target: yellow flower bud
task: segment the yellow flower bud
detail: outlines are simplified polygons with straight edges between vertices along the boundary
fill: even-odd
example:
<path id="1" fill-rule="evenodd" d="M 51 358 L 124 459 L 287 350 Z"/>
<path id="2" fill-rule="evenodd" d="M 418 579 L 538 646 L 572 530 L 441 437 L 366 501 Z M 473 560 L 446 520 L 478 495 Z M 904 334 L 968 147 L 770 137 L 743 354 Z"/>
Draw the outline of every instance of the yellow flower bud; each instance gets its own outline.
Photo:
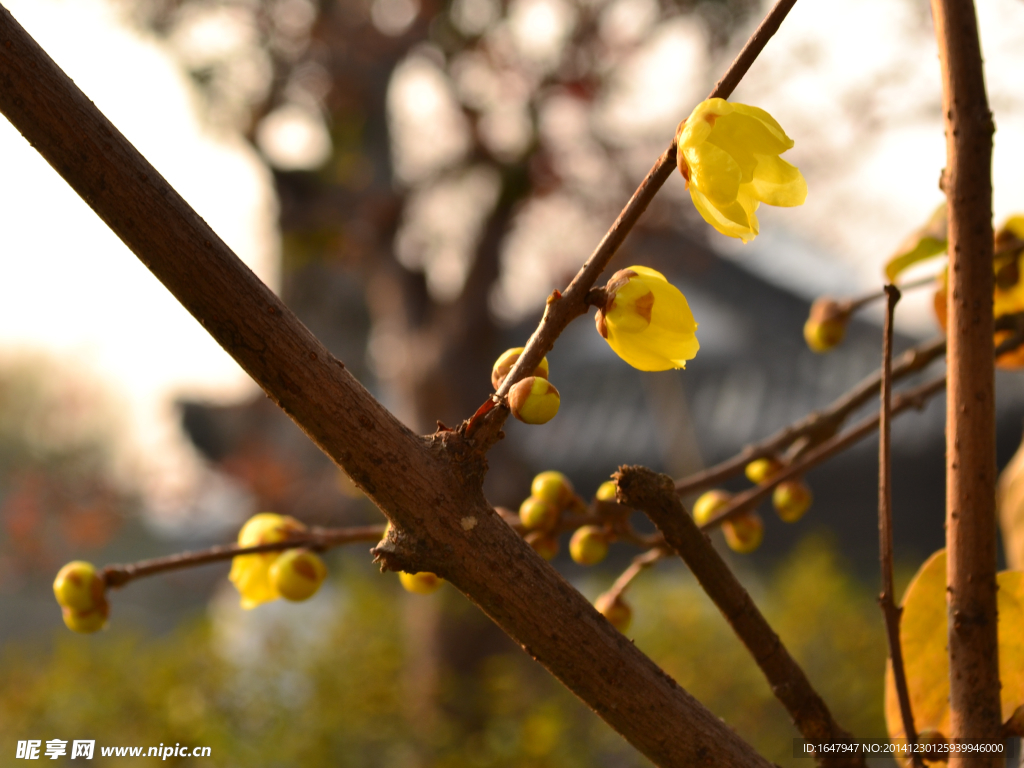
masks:
<path id="1" fill-rule="evenodd" d="M 533 531 L 525 536 L 525 541 L 544 559 L 550 561 L 556 557 L 560 548 L 559 541 L 557 537 L 543 531 Z"/>
<path id="2" fill-rule="evenodd" d="M 535 498 L 542 500 L 558 510 L 567 508 L 571 503 L 575 494 L 571 481 L 561 472 L 550 470 L 536 474 L 531 484 L 531 495 Z"/>
<path id="3" fill-rule="evenodd" d="M 614 274 L 606 286 L 606 300 L 604 306 L 599 308 L 595 319 L 598 331 L 616 353 L 631 366 L 644 371 L 657 371 L 681 368 L 698 353 L 699 345 L 695 333 L 697 326 L 684 295 L 660 273 L 647 267 L 633 266 Z"/>
<path id="4" fill-rule="evenodd" d="M 632 618 L 632 609 L 621 597 L 614 599 L 605 594 L 600 596 L 594 604 L 597 611 L 603 615 L 619 632 L 624 634 L 628 631 Z"/>
<path id="5" fill-rule="evenodd" d="M 245 609 L 251 609 L 262 603 L 277 599 L 280 595 L 270 579 L 270 568 L 280 556 L 279 552 L 263 553 L 237 556 L 233 559 L 229 579 L 237 588 L 241 596 L 241 606 Z M 244 547 L 274 543 L 288 539 L 293 534 L 304 532 L 306 528 L 302 523 L 288 516 L 266 512 L 257 514 L 248 520 L 242 528 L 238 537 L 238 544 Z"/>
<path id="6" fill-rule="evenodd" d="M 700 103 L 677 130 L 677 165 L 686 181 L 693 203 L 703 218 L 722 234 L 748 242 L 758 234 L 759 226 L 755 212 L 761 202 L 775 206 L 799 206 L 805 201 L 807 192 L 806 182 L 797 168 L 778 156 L 795 145 L 771 115 L 759 108 L 715 98 Z"/>
<path id="7" fill-rule="evenodd" d="M 811 490 L 801 480 L 791 480 L 780 483 L 774 490 L 772 501 L 778 515 L 784 522 L 792 523 L 798 521 L 807 511 L 811 505 L 813 498 Z"/>
<path id="8" fill-rule="evenodd" d="M 754 512 L 749 512 L 728 520 L 721 525 L 728 546 L 733 550 L 739 553 L 746 554 L 754 551 L 759 547 L 763 539 L 763 522 L 760 516 Z"/>
<path id="9" fill-rule="evenodd" d="M 516 347 L 505 351 L 496 361 L 492 369 L 491 381 L 495 390 L 499 389 L 505 378 L 514 366 L 525 349 L 524 347 Z M 545 356 L 535 369 L 532 375 L 546 379 L 548 378 L 549 370 L 548 360 Z"/>
<path id="10" fill-rule="evenodd" d="M 285 550 L 269 568 L 269 577 L 271 585 L 283 597 L 291 601 L 303 601 L 315 595 L 326 576 L 327 569 L 321 558 L 311 551 L 303 549 Z"/>
<path id="11" fill-rule="evenodd" d="M 556 506 L 532 496 L 522 502 L 519 512 L 520 520 L 526 529 L 535 529 L 548 530 L 554 527 L 558 521 L 560 513 Z"/>
<path id="12" fill-rule="evenodd" d="M 812 305 L 808 319 L 805 324 L 803 330 L 804 336 L 809 348 L 816 353 L 824 353 L 830 351 L 841 343 L 844 338 L 848 322 L 850 318 L 850 310 L 847 306 L 828 297 L 824 297 L 816 300 Z"/>
<path id="13" fill-rule="evenodd" d="M 603 502 L 612 503 L 616 502 L 617 487 L 615 481 L 606 481 L 600 485 L 595 495 L 598 500 Z"/>
<path id="14" fill-rule="evenodd" d="M 77 611 L 91 611 L 104 601 L 105 584 L 92 564 L 84 561 L 73 561 L 63 566 L 58 573 L 53 584 L 54 595 L 59 605 Z"/>
<path id="15" fill-rule="evenodd" d="M 694 522 L 699 526 L 703 526 L 713 518 L 719 510 L 723 508 L 733 499 L 731 494 L 723 490 L 714 489 L 706 492 L 699 497 L 694 504 L 693 511 Z"/>
<path id="16" fill-rule="evenodd" d="M 767 481 L 779 471 L 782 469 L 782 463 L 773 457 L 762 457 L 747 464 L 745 468 L 745 476 L 753 483 L 760 484 Z"/>
<path id="17" fill-rule="evenodd" d="M 580 527 L 575 531 L 570 541 L 570 555 L 574 561 L 582 565 L 594 565 L 601 562 L 607 556 L 609 545 L 607 536 L 601 527 L 590 525 Z"/>
<path id="18" fill-rule="evenodd" d="M 559 393 L 555 386 L 542 377 L 531 376 L 521 380 L 511 388 L 508 397 L 509 406 L 513 415 L 519 420 L 529 424 L 543 424 L 550 420 L 557 414 L 560 403 Z"/>
<path id="19" fill-rule="evenodd" d="M 441 578 L 430 572 L 419 572 L 413 573 L 399 572 L 400 581 L 404 589 L 412 593 L 425 595 L 433 593 L 439 589 L 443 581 Z"/>
<path id="20" fill-rule="evenodd" d="M 109 605 L 104 597 L 99 602 L 87 610 L 82 611 L 67 607 L 62 607 L 62 615 L 65 625 L 73 631 L 85 634 L 97 632 L 106 626 L 109 613 Z"/>

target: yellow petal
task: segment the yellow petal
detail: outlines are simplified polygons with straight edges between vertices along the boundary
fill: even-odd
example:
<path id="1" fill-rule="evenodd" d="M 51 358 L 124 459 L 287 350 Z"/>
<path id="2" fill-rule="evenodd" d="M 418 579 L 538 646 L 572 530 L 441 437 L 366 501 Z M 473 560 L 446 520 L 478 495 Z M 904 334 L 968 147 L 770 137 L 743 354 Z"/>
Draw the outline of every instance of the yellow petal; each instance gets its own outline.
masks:
<path id="1" fill-rule="evenodd" d="M 697 210 L 705 220 L 721 233 L 728 236 L 739 238 L 745 243 L 752 239 L 758 234 L 758 224 L 756 216 L 738 201 L 728 210 L 728 214 L 713 205 L 701 192 L 691 185 L 690 190 L 691 198 Z"/>
<path id="2" fill-rule="evenodd" d="M 690 186 L 696 186 L 715 206 L 727 206 L 735 200 L 743 176 L 741 168 L 734 158 L 722 149 L 707 142 L 703 142 L 693 147 L 685 148 L 684 155 L 690 169 Z"/>
<path id="3" fill-rule="evenodd" d="M 751 118 L 760 124 L 771 136 L 772 146 L 779 148 L 763 150 L 755 149 L 752 151 L 779 154 L 793 147 L 794 142 L 785 132 L 777 121 L 765 110 L 749 105 L 737 103 L 732 103 L 734 111 L 740 115 Z M 768 141 L 766 137 L 757 140 Z M 758 134 L 760 138 L 764 134 Z"/>
<path id="4" fill-rule="evenodd" d="M 635 266 L 628 268 L 638 276 L 630 279 L 630 285 L 637 283 L 641 288 L 632 288 L 653 294 L 654 300 L 650 308 L 650 322 L 638 331 L 633 325 L 617 323 L 613 312 L 607 316 L 608 343 L 616 353 L 632 366 L 644 371 L 657 371 L 685 367 L 685 362 L 695 356 L 699 348 L 695 333 L 697 326 L 685 297 L 658 272 L 649 268 Z"/>
<path id="5" fill-rule="evenodd" d="M 939 550 L 928 559 L 911 582 L 904 597 L 900 636 L 914 721 L 918 732 L 934 728 L 949 738 L 949 673 L 946 592 L 946 550 Z M 1002 718 L 1005 723 L 1024 702 L 1024 572 L 1006 571 L 997 574 L 999 664 Z M 902 738 L 904 733 L 890 662 L 886 671 L 885 714 L 890 737 Z"/>
<path id="6" fill-rule="evenodd" d="M 756 155 L 757 163 L 751 184 L 754 197 L 769 205 L 785 207 L 800 206 L 806 201 L 807 188 L 805 179 L 797 168 L 776 155 L 760 155 Z"/>

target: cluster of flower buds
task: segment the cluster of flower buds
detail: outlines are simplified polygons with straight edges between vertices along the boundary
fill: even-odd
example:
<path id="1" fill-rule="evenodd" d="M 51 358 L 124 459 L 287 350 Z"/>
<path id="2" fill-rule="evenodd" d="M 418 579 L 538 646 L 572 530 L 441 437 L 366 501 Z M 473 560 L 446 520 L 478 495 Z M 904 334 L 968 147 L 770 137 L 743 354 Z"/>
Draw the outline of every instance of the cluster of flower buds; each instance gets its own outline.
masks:
<path id="1" fill-rule="evenodd" d="M 513 416 L 517 419 L 529 424 L 543 424 L 550 420 L 557 414 L 560 404 L 560 396 L 556 387 L 548 381 L 549 365 L 546 356 L 531 374 L 512 386 L 508 393 L 508 404 Z M 494 389 L 498 390 L 524 351 L 523 346 L 507 350 L 499 357 L 492 369 L 491 381 Z"/>
<path id="2" fill-rule="evenodd" d="M 811 490 L 801 479 L 794 478 L 780 483 L 774 489 L 772 499 L 773 506 L 781 520 L 788 523 L 794 523 L 801 519 L 811 505 L 813 498 Z M 746 554 L 757 549 L 763 539 L 763 519 L 753 510 L 738 514 L 721 524 L 727 544 L 735 551 Z M 719 488 L 705 492 L 696 500 L 693 510 L 694 520 L 700 527 L 710 521 L 733 500 L 733 495 Z M 769 482 L 784 466 L 776 457 L 766 456 L 750 462 L 745 466 L 745 476 L 752 482 L 759 485 Z"/>
<path id="3" fill-rule="evenodd" d="M 729 519 L 722 523 L 722 529 L 728 546 L 736 552 L 746 554 L 754 551 L 759 547 L 763 538 L 764 526 L 760 515 L 754 511 L 746 511 Z M 698 526 L 702 526 L 712 520 L 732 499 L 732 494 L 722 490 L 715 489 L 706 492 L 698 498 L 694 505 L 693 512 L 694 520 Z"/>
<path id="4" fill-rule="evenodd" d="M 780 483 L 774 488 L 772 500 L 773 505 L 780 519 L 788 523 L 794 523 L 801 519 L 811 506 L 813 495 L 809 487 L 800 479 L 794 478 Z M 783 468 L 783 464 L 776 458 L 769 456 L 757 459 L 747 464 L 745 474 L 750 481 L 756 484 L 767 483 Z"/>
<path id="5" fill-rule="evenodd" d="M 64 622 L 69 629 L 82 633 L 93 633 L 105 627 L 109 614 L 109 604 L 106 598 L 106 584 L 93 565 L 83 561 L 73 561 L 62 567 L 58 573 L 53 584 L 53 588 L 56 600 L 61 607 Z"/>
<path id="6" fill-rule="evenodd" d="M 297 548 L 278 551 L 234 556 L 229 578 L 241 594 L 241 605 L 245 610 L 282 597 L 292 601 L 303 601 L 315 595 L 326 576 L 326 566 L 318 555 L 308 549 Z M 243 526 L 238 537 L 238 544 L 243 548 L 286 541 L 290 537 L 307 531 L 306 526 L 292 517 L 264 511 L 250 518 Z"/>
<path id="7" fill-rule="evenodd" d="M 565 475 L 556 471 L 545 471 L 536 475 L 531 484 L 531 495 L 520 504 L 519 518 L 527 533 L 525 537 L 526 542 L 544 558 L 550 560 L 557 556 L 559 549 L 559 543 L 556 529 L 564 510 L 585 511 L 585 505 L 575 492 L 571 483 Z"/>

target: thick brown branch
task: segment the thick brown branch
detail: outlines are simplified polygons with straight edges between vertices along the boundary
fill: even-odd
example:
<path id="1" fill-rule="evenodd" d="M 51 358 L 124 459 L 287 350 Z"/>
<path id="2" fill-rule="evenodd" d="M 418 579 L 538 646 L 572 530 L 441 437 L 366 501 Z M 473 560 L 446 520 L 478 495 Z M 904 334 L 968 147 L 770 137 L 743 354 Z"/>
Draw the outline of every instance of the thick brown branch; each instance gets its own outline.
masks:
<path id="1" fill-rule="evenodd" d="M 205 550 L 180 553 L 124 565 L 109 565 L 100 570 L 107 587 L 120 587 L 136 579 L 169 571 L 178 570 L 229 560 L 239 555 L 273 552 L 300 547 L 320 551 L 352 543 L 380 541 L 385 532 L 385 525 L 367 526 L 331 529 L 314 527 L 307 533 L 294 535 L 283 541 L 245 547 L 235 544 L 214 546 Z"/>
<path id="2" fill-rule="evenodd" d="M 622 636 L 573 587 L 535 553 L 488 505 L 480 488 L 485 467 L 475 448 L 453 431 L 427 438 L 417 437 L 382 407 L 233 253 L 40 48 L 4 8 L 0 7 L 0 110 L 191 313 L 324 452 L 339 464 L 395 525 L 408 544 L 399 563 L 385 545 L 376 549 L 384 564 L 431 571 L 450 581 L 648 758 L 658 765 L 769 766 L 763 758 Z"/>
<path id="3" fill-rule="evenodd" d="M 672 479 L 643 467 L 621 467 L 616 477 L 620 499 L 630 506 L 645 511 L 662 533 L 666 541 L 684 561 L 747 648 L 767 679 L 775 695 L 790 714 L 797 729 L 806 740 L 817 743 L 850 740 L 850 735 L 835 722 L 826 704 L 813 688 L 805 675 L 705 534 L 700 531 L 675 493 Z M 834 757 L 818 755 L 819 763 L 831 766 L 865 766 L 863 756 Z"/>
<path id="4" fill-rule="evenodd" d="M 893 285 L 886 285 L 885 292 L 888 300 L 884 326 L 882 378 L 879 418 L 879 524 L 880 558 L 882 577 L 882 590 L 880 601 L 885 623 L 892 669 L 899 702 L 905 737 L 911 745 L 917 744 L 917 735 L 913 720 L 900 639 L 900 621 L 901 611 L 896 605 L 894 595 L 891 478 L 891 384 L 893 321 L 895 306 L 900 297 L 900 291 Z M 914 768 L 922 768 L 922 761 L 918 753 L 913 753 L 911 758 Z"/>
<path id="5" fill-rule="evenodd" d="M 986 93 L 976 15 L 973 0 L 931 0 L 942 75 L 947 158 L 942 185 L 948 199 L 949 277 L 947 308 L 949 349 L 947 359 L 949 390 L 947 401 L 947 596 L 950 666 L 950 737 L 973 742 L 994 742 L 999 739 L 1001 720 L 998 658 L 996 581 L 997 549 L 995 502 L 996 467 L 993 350 L 993 250 L 991 169 L 993 124 Z M 980 758 L 983 765 L 996 766 L 1003 760 Z M 965 757 L 953 757 L 951 766 L 963 765 Z"/>
<path id="6" fill-rule="evenodd" d="M 590 304 L 587 299 L 597 280 L 650 203 L 676 167 L 675 139 L 654 164 L 601 241 L 564 292 L 554 292 L 549 298 L 541 322 L 528 341 L 521 356 L 498 390 L 498 397 L 505 397 L 513 385 L 536 368 L 571 321 L 588 311 Z M 780 25 L 797 0 L 778 0 L 749 39 L 724 76 L 712 90 L 708 97 L 728 98 Z M 484 419 L 488 424 L 484 441 L 495 440 L 501 424 L 508 415 L 508 409 L 503 407 L 489 412 Z"/>

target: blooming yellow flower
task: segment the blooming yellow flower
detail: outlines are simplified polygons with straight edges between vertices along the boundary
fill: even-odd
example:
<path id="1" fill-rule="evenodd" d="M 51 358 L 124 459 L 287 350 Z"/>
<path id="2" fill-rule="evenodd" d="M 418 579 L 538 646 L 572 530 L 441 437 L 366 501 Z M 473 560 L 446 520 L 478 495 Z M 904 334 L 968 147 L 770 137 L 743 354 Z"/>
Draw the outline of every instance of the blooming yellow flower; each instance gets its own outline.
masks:
<path id="1" fill-rule="evenodd" d="M 229 577 L 241 594 L 241 606 L 245 609 L 251 609 L 263 603 L 278 599 L 280 595 L 270 577 L 270 569 L 280 556 L 281 551 L 234 556 Z M 239 533 L 238 545 L 246 547 L 283 541 L 293 534 L 306 531 L 306 527 L 294 518 L 264 511 L 254 516 L 247 521 Z"/>
<path id="2" fill-rule="evenodd" d="M 755 212 L 761 202 L 775 206 L 797 206 L 803 204 L 807 193 L 806 182 L 797 168 L 778 156 L 795 145 L 771 115 L 759 108 L 715 98 L 701 102 L 677 130 L 677 164 L 687 183 L 694 205 L 705 220 L 723 234 L 748 242 L 758 234 L 758 221 Z"/>
<path id="3" fill-rule="evenodd" d="M 598 331 L 620 357 L 635 368 L 646 371 L 658 371 L 685 367 L 685 363 L 696 355 L 699 345 L 695 333 L 697 326 L 686 300 L 682 293 L 667 281 L 661 273 L 643 266 L 633 266 L 614 274 L 606 287 L 607 300 L 604 306 L 598 309 L 596 320 Z"/>

